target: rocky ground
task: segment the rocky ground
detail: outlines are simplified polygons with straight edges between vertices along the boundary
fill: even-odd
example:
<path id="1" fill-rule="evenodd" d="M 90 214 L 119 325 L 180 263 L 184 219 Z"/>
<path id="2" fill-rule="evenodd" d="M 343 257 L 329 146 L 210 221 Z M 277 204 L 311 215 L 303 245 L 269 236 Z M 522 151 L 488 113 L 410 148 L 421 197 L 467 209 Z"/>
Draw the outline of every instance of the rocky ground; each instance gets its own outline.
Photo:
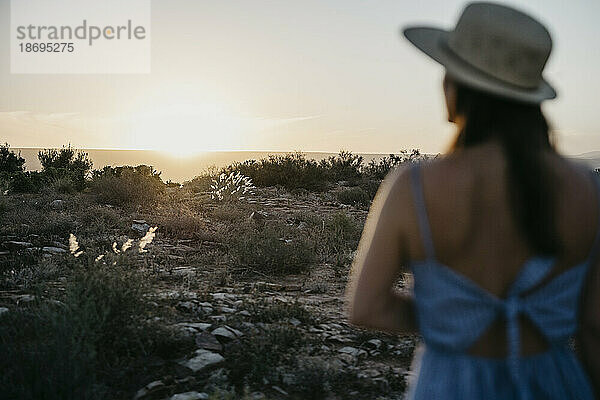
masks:
<path id="1" fill-rule="evenodd" d="M 4 316 L 39 300 L 61 302 L 64 283 L 71 279 L 62 266 L 75 255 L 67 235 L 74 231 L 83 250 L 91 252 L 115 242 L 120 247 L 127 237 L 140 238 L 157 225 L 156 237 L 145 249 L 149 252 L 136 254 L 132 259 L 137 268 L 149 273 L 151 289 L 143 295 L 150 311 L 144 314 L 145 322 L 162 326 L 177 337 L 177 345 L 166 351 L 137 358 L 132 368 L 135 378 L 113 391 L 114 398 L 189 400 L 231 398 L 268 399 L 398 399 L 402 397 L 416 338 L 365 330 L 350 325 L 345 318 L 344 293 L 351 260 L 367 210 L 338 203 L 331 193 L 293 193 L 267 187 L 238 203 L 219 204 L 209 200 L 206 193 L 173 193 L 162 207 L 129 209 L 98 204 L 88 194 L 19 196 L 5 199 L 0 255 L 4 281 L 0 295 L 0 325 Z M 283 246 L 301 245 L 318 254 L 309 268 L 281 273 L 261 268 L 246 252 L 261 244 L 251 242 L 253 234 L 259 235 L 273 228 Z M 233 237 L 241 225 L 250 242 L 239 243 Z M 343 218 L 343 223 L 327 228 L 332 218 Z M 348 233 L 347 220 L 359 227 Z M 27 208 L 37 210 L 31 214 L 23 214 Z M 274 258 L 267 254 L 265 260 L 271 263 Z"/>

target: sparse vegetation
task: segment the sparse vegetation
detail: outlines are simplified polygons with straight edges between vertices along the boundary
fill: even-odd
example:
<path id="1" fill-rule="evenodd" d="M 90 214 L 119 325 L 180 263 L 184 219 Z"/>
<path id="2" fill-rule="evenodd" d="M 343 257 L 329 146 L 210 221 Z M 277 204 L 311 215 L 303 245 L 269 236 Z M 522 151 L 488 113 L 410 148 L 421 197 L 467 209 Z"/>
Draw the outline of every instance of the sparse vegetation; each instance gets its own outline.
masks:
<path id="1" fill-rule="evenodd" d="M 41 151 L 42 171 L 27 171 L 21 157 L 6 145 L 0 147 L 0 326 L 1 398 L 38 399 L 130 399 L 141 392 L 141 400 L 163 399 L 188 391 L 206 392 L 210 399 L 249 399 L 396 398 L 404 389 L 404 376 L 380 365 L 405 365 L 409 349 L 396 356 L 393 345 L 383 346 L 368 359 L 379 364 L 381 375 L 375 379 L 360 377 L 363 358 L 340 357 L 339 349 L 347 345 L 366 350 L 372 338 L 393 343 L 395 337 L 358 335 L 340 319 L 341 293 L 360 236 L 366 212 L 382 177 L 394 166 L 421 155 L 407 152 L 365 164 L 363 158 L 346 151 L 318 162 L 298 153 L 235 164 L 219 170 L 213 169 L 183 185 L 162 182 L 159 172 L 147 165 L 106 167 L 96 171 L 85 153 L 70 148 Z M 228 326 L 244 333 L 240 336 L 219 339 L 210 350 L 226 358 L 218 367 L 194 372 L 183 365 L 205 341 L 217 329 Z M 157 391 L 146 386 L 157 381 Z"/>

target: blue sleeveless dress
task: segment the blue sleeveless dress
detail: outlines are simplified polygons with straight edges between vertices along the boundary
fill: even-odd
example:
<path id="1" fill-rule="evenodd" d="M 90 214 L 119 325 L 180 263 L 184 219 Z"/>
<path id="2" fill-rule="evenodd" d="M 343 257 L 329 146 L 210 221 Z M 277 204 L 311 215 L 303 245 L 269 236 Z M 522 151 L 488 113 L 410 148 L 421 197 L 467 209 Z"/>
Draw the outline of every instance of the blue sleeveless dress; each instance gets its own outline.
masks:
<path id="1" fill-rule="evenodd" d="M 410 268 L 414 277 L 413 291 L 418 325 L 424 343 L 415 351 L 407 396 L 410 400 L 433 399 L 461 400 L 470 399 L 521 399 L 594 399 L 590 379 L 568 344 L 569 339 L 576 333 L 578 326 L 578 311 L 583 282 L 600 241 L 599 228 L 590 254 L 585 261 L 561 273 L 525 296 L 521 295 L 542 281 L 552 269 L 556 258 L 534 256 L 524 263 L 506 298 L 499 298 L 485 290 L 473 281 L 436 260 L 423 194 L 419 165 L 415 163 L 411 168 L 411 181 L 421 234 L 426 252 L 426 260 L 410 262 Z M 506 358 L 492 358 L 470 355 L 466 352 L 499 316 L 506 319 L 509 352 Z M 527 316 L 545 337 L 551 346 L 547 351 L 529 356 L 520 356 L 518 314 Z M 600 186 L 595 176 L 594 181 Z"/>

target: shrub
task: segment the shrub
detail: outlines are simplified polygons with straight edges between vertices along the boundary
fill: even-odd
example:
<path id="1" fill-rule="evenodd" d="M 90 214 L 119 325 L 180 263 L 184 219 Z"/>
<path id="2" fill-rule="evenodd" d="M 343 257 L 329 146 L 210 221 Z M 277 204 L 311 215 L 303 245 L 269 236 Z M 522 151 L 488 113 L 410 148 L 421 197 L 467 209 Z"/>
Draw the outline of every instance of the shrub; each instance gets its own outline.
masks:
<path id="1" fill-rule="evenodd" d="M 416 149 L 412 149 L 410 153 L 405 150 L 401 150 L 399 154 L 391 154 L 378 160 L 373 159 L 364 167 L 364 173 L 375 179 L 383 180 L 388 173 L 394 168 L 404 163 L 417 161 L 426 158 L 426 156 L 421 154 L 420 150 Z"/>
<path id="2" fill-rule="evenodd" d="M 277 322 L 281 322 L 290 318 L 295 318 L 307 325 L 313 324 L 317 319 L 300 303 L 297 300 L 292 303 L 279 302 L 271 301 L 262 299 L 254 303 L 250 303 L 247 308 L 251 314 L 254 322 L 272 323 Z"/>
<path id="3" fill-rule="evenodd" d="M 350 205 L 358 207 L 368 207 L 371 201 L 370 195 L 361 187 L 351 187 L 353 188 L 344 189 L 340 191 L 336 192 L 336 197 L 339 202 L 343 204 Z"/>
<path id="4" fill-rule="evenodd" d="M 255 184 L 262 187 L 269 186 L 282 186 L 290 189 L 303 188 L 311 190 L 321 190 L 325 188 L 327 180 L 325 168 L 320 167 L 316 160 L 306 159 L 304 154 L 297 152 L 283 155 L 271 155 L 267 158 L 262 159 L 258 161 L 254 160 L 248 160 L 242 163 L 237 162 L 224 169 L 223 172 L 227 173 L 234 172 L 239 172 L 244 175 L 250 177 Z"/>
<path id="5" fill-rule="evenodd" d="M 290 235 L 286 225 L 270 224 L 260 228 L 243 226 L 233 231 L 229 248 L 231 254 L 237 264 L 263 273 L 280 274 L 293 274 L 305 271 L 316 261 L 313 246 L 303 237 Z"/>
<path id="6" fill-rule="evenodd" d="M 10 145 L 7 143 L 2 144 L 4 145 L 0 145 L 0 173 L 8 173 L 10 174 L 20 172 L 24 172 L 24 168 L 25 160 L 21 155 L 20 151 L 16 153 L 10 149 Z"/>
<path id="7" fill-rule="evenodd" d="M 86 179 L 92 168 L 93 164 L 89 158 L 88 153 L 73 149 L 69 144 L 66 148 L 63 146 L 60 150 L 54 149 L 44 149 L 38 153 L 38 158 L 41 164 L 43 173 L 49 181 L 54 182 L 58 180 L 63 180 L 59 184 L 65 186 L 65 181 L 70 181 L 72 186 L 76 190 L 81 190 L 85 188 L 86 184 Z"/>
<path id="8" fill-rule="evenodd" d="M 272 383 L 278 382 L 279 377 L 275 368 L 279 363 L 284 362 L 289 355 L 290 349 L 301 346 L 303 339 L 302 335 L 296 328 L 285 326 L 272 326 L 260 336 L 244 336 L 241 340 L 230 343 L 224 349 L 226 359 L 235 360 L 230 367 L 228 375 L 229 380 L 235 387 L 237 392 L 241 393 L 245 385 L 259 388 L 264 386 L 264 378 Z"/>
<path id="9" fill-rule="evenodd" d="M 123 266 L 109 267 L 92 264 L 92 268 L 81 268 L 68 283 L 62 305 L 37 304 L 29 308 L 23 308 L 12 311 L 0 320 L 0 351 L 3 355 L 0 364 L 3 373 L 0 379 L 4 394 L 9 398 L 32 399 L 89 399 L 102 398 L 107 388 L 99 385 L 98 370 L 119 360 L 123 355 L 128 356 L 141 350 L 145 344 L 140 318 L 143 308 L 143 278 Z"/>
<path id="10" fill-rule="evenodd" d="M 363 160 L 363 156 L 355 155 L 350 152 L 341 150 L 337 156 L 329 156 L 326 160 L 321 160 L 320 165 L 323 168 L 327 171 L 328 179 L 331 181 L 345 181 L 354 182 L 360 179 Z"/>
<path id="11" fill-rule="evenodd" d="M 94 171 L 92 175 L 91 190 L 98 202 L 105 204 L 124 206 L 149 206 L 161 199 L 165 192 L 165 186 L 160 177 L 160 173 L 155 170 L 150 166 L 142 165 L 134 167 L 130 166 L 114 167 L 107 166 L 100 170 Z"/>

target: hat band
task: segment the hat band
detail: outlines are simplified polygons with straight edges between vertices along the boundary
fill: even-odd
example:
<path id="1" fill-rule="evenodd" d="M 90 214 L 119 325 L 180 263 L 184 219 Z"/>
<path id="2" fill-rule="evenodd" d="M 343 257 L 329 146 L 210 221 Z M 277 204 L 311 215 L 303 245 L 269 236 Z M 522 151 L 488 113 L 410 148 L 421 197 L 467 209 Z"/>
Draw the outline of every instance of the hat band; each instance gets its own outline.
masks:
<path id="1" fill-rule="evenodd" d="M 515 90 L 527 91 L 532 92 L 538 89 L 540 85 L 534 86 L 524 86 L 507 81 L 476 66 L 457 53 L 449 46 L 446 38 L 440 36 L 439 43 L 443 51 L 444 51 L 457 62 L 461 64 L 464 68 L 469 69 L 474 73 L 481 75 L 481 77 L 493 82 L 493 83 L 506 86 L 508 88 Z"/>

